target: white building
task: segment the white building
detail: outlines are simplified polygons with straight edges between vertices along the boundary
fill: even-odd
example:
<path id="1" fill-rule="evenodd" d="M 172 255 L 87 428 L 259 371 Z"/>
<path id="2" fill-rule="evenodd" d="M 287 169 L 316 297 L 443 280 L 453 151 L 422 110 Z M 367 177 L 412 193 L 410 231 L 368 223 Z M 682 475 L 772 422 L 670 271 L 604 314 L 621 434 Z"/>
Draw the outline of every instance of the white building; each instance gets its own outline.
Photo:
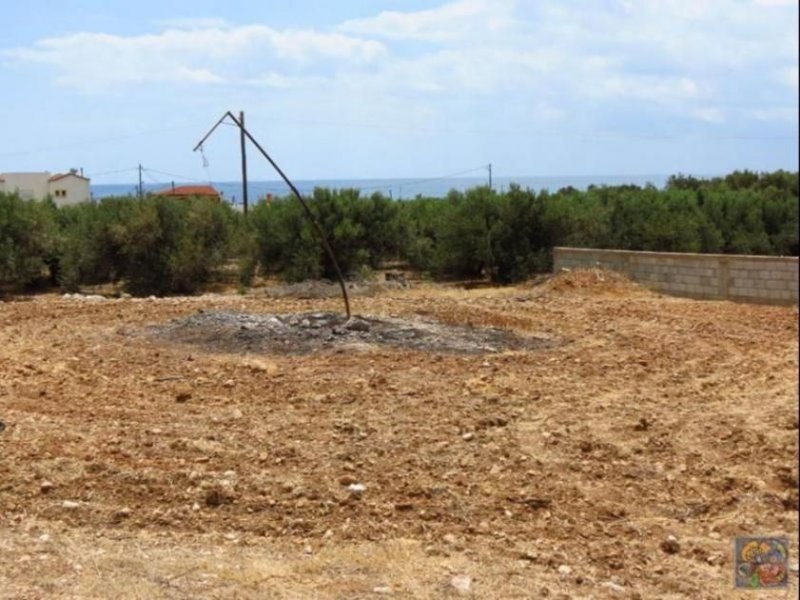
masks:
<path id="1" fill-rule="evenodd" d="M 43 199 L 49 196 L 59 206 L 89 201 L 91 198 L 89 185 L 90 181 L 75 169 L 71 169 L 68 173 L 52 175 L 48 172 L 18 173 L 0 173 L 0 192 L 16 193 L 23 199 Z"/>

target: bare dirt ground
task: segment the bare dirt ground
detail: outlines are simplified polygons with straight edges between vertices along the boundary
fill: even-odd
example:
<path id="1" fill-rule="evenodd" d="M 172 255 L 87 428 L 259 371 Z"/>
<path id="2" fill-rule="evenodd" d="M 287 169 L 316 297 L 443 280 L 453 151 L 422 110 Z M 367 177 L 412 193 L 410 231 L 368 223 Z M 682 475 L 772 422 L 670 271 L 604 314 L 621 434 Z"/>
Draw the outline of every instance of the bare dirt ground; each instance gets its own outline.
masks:
<path id="1" fill-rule="evenodd" d="M 329 344 L 293 354 L 268 345 L 241 346 L 157 333 L 205 323 L 203 315 L 281 315 L 339 311 L 337 298 L 299 298 L 267 292 L 149 300 L 93 300 L 48 296 L 0 303 L 0 517 L 0 598 L 623 598 L 751 598 L 753 593 L 733 590 L 733 539 L 741 535 L 781 534 L 791 539 L 790 589 L 767 597 L 797 597 L 798 511 L 798 308 L 693 301 L 656 295 L 610 275 L 591 271 L 562 274 L 539 285 L 468 290 L 425 284 L 354 298 L 354 311 L 370 323 L 429 323 L 425 327 L 492 328 L 538 343 L 464 353 L 446 348 L 404 347 L 367 337 L 325 336 Z M 311 326 L 285 316 L 284 325 Z"/>

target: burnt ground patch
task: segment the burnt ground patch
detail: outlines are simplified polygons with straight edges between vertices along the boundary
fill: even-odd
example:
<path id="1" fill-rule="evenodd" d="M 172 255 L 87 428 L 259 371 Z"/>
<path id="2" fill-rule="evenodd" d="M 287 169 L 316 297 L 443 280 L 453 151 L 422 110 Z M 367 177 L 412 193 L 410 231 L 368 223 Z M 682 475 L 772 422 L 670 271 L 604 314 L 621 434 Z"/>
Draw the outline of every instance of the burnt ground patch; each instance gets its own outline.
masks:
<path id="1" fill-rule="evenodd" d="M 355 316 L 349 319 L 340 314 L 328 312 L 295 313 L 278 315 L 217 311 L 203 311 L 149 328 L 149 333 L 159 339 L 199 346 L 211 351 L 233 353 L 257 352 L 287 354 L 304 354 L 339 347 L 357 345 L 385 346 L 425 351 L 470 354 L 494 353 L 509 350 L 541 350 L 559 345 L 553 340 L 520 335 L 506 329 L 450 325 L 432 320 L 366 316 Z"/>

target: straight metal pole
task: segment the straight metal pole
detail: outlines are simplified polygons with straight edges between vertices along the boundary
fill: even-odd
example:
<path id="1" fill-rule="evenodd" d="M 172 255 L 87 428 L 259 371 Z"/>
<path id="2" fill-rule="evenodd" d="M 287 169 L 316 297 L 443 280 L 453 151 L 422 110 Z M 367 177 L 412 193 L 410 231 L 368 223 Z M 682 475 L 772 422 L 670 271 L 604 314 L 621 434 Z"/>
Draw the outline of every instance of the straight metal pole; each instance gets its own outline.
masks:
<path id="1" fill-rule="evenodd" d="M 246 151 L 246 140 L 244 132 L 244 112 L 240 110 L 239 119 L 241 124 L 240 129 L 241 162 L 242 169 L 243 201 L 243 211 L 246 217 L 248 211 L 248 185 L 247 174 Z"/>

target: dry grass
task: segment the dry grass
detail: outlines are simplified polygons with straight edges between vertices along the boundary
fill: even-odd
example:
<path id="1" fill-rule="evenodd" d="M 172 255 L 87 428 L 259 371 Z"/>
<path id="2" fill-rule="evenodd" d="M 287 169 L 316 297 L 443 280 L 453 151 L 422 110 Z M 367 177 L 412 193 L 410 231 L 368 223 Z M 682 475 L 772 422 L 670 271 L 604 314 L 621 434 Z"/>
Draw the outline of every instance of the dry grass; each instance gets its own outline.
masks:
<path id="1" fill-rule="evenodd" d="M 459 596 L 449 583 L 456 574 L 470 576 L 476 597 L 517 598 L 531 597 L 531 571 L 538 571 L 536 590 L 568 589 L 552 573 L 525 560 L 517 560 L 502 564 L 487 564 L 472 552 L 463 553 L 463 540 L 448 551 L 427 549 L 419 540 L 401 538 L 383 542 L 362 542 L 345 545 L 321 542 L 312 547 L 261 539 L 182 538 L 174 535 L 164 536 L 143 532 L 135 536 L 100 537 L 88 532 L 69 530 L 59 534 L 42 534 L 46 530 L 52 531 L 52 524 L 28 521 L 24 525 L 29 531 L 13 530 L 13 538 L 0 544 L 5 556 L 18 561 L 0 576 L 1 598 L 67 598 L 148 600 L 154 598 L 228 598 L 261 599 L 372 598 L 386 596 L 394 598 L 442 598 Z M 26 539 L 33 554 L 19 554 L 18 542 L 26 543 Z"/>

